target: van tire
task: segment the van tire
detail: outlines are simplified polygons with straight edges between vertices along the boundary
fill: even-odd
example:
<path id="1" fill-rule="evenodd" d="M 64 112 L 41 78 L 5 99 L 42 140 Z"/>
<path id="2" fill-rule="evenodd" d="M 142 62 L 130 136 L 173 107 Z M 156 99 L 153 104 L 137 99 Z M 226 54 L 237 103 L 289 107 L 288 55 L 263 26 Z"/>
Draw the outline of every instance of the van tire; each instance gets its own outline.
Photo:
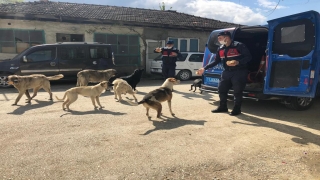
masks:
<path id="1" fill-rule="evenodd" d="M 313 98 L 301 97 L 292 97 L 288 99 L 290 100 L 286 102 L 285 105 L 287 108 L 298 111 L 303 111 L 309 109 L 312 105 L 314 101 L 314 99 Z"/>
<path id="2" fill-rule="evenodd" d="M 3 73 L 1 74 L 0 75 L 0 88 L 10 88 L 14 86 L 8 84 L 8 83 L 9 82 L 4 80 L 8 78 L 7 77 L 10 75 L 8 74 Z"/>
<path id="3" fill-rule="evenodd" d="M 183 70 L 179 71 L 178 75 L 177 75 L 179 80 L 184 81 L 188 80 L 192 77 L 192 73 L 188 70 Z"/>

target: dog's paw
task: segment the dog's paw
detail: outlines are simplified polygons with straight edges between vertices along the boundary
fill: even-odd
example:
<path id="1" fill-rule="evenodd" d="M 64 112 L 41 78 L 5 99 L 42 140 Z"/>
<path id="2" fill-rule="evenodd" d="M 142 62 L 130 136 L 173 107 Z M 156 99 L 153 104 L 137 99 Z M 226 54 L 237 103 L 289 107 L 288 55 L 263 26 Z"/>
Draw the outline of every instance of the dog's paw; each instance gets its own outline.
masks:
<path id="1" fill-rule="evenodd" d="M 173 113 L 170 115 L 175 116 L 175 113 Z"/>
<path id="2" fill-rule="evenodd" d="M 12 106 L 17 106 L 16 102 L 15 104 L 12 104 Z"/>

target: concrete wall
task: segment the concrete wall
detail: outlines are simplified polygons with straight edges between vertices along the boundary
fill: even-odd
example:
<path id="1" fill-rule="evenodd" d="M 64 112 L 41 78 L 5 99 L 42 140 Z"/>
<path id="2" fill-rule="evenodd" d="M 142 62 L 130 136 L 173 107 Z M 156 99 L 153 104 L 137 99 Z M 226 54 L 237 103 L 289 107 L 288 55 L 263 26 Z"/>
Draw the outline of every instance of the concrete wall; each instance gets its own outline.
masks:
<path id="1" fill-rule="evenodd" d="M 184 30 L 170 29 L 150 28 L 144 28 L 144 35 L 145 39 L 162 40 L 168 40 L 166 39 L 170 37 L 181 38 L 194 38 L 199 39 L 199 51 L 204 51 L 206 42 L 207 42 L 208 36 L 209 36 L 211 32 L 207 31 L 202 31 Z"/>
<path id="2" fill-rule="evenodd" d="M 153 28 L 133 27 L 121 26 L 120 24 L 114 25 L 92 24 L 79 24 L 75 23 L 55 22 L 36 21 L 24 20 L 0 19 L 0 28 L 33 30 L 44 30 L 45 38 L 45 43 L 56 43 L 56 33 L 75 34 L 84 34 L 84 38 L 86 42 L 93 42 L 94 33 L 126 34 L 139 35 L 140 39 L 141 65 L 141 67 L 145 67 L 146 55 L 145 50 L 146 52 L 145 41 L 146 39 L 163 40 L 167 40 L 168 37 L 183 38 L 199 38 L 199 50 L 204 51 L 205 44 L 210 33 L 211 32 L 203 32 L 188 30 L 163 29 L 159 28 Z M 0 53 L 0 59 L 12 58 L 15 54 Z M 132 72 L 136 67 L 120 67 L 124 71 Z"/>

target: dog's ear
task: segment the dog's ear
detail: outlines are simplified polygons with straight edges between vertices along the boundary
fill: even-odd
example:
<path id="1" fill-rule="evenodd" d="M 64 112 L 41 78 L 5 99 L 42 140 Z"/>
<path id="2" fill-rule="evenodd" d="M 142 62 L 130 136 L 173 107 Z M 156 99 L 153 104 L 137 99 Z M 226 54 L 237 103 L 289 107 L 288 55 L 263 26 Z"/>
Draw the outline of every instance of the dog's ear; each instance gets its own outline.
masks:
<path id="1" fill-rule="evenodd" d="M 20 81 L 16 78 L 9 78 L 8 80 L 8 84 L 13 85 L 19 82 Z"/>

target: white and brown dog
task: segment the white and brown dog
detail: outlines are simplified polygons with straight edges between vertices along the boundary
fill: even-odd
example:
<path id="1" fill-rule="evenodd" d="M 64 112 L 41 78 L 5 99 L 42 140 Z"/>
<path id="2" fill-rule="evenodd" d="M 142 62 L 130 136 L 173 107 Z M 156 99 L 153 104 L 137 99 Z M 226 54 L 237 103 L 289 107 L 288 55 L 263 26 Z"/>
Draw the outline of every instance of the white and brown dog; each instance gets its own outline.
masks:
<path id="1" fill-rule="evenodd" d="M 115 99 L 117 99 L 117 101 L 122 101 L 122 99 L 121 94 L 125 94 L 127 93 L 132 95 L 136 102 L 137 102 L 137 97 L 136 99 L 135 94 L 137 93 L 136 89 L 134 92 L 133 89 L 128 83 L 128 82 L 122 79 L 118 78 L 119 79 L 115 79 L 112 83 L 112 84 L 114 91 Z M 118 95 L 118 99 L 117 97 Z"/>
<path id="2" fill-rule="evenodd" d="M 167 101 L 171 115 L 173 116 L 176 115 L 172 112 L 171 103 L 173 95 L 172 92 L 173 86 L 179 84 L 180 82 L 181 81 L 174 78 L 167 78 L 165 82 L 162 85 L 162 86 L 152 91 L 145 95 L 141 101 L 135 104 L 136 103 L 131 102 L 130 104 L 135 105 L 143 104 L 143 105 L 146 109 L 146 114 L 149 118 L 149 109 L 151 108 L 157 111 L 157 118 L 161 118 L 160 117 L 162 111 L 162 107 L 161 103 L 165 101 Z"/>

